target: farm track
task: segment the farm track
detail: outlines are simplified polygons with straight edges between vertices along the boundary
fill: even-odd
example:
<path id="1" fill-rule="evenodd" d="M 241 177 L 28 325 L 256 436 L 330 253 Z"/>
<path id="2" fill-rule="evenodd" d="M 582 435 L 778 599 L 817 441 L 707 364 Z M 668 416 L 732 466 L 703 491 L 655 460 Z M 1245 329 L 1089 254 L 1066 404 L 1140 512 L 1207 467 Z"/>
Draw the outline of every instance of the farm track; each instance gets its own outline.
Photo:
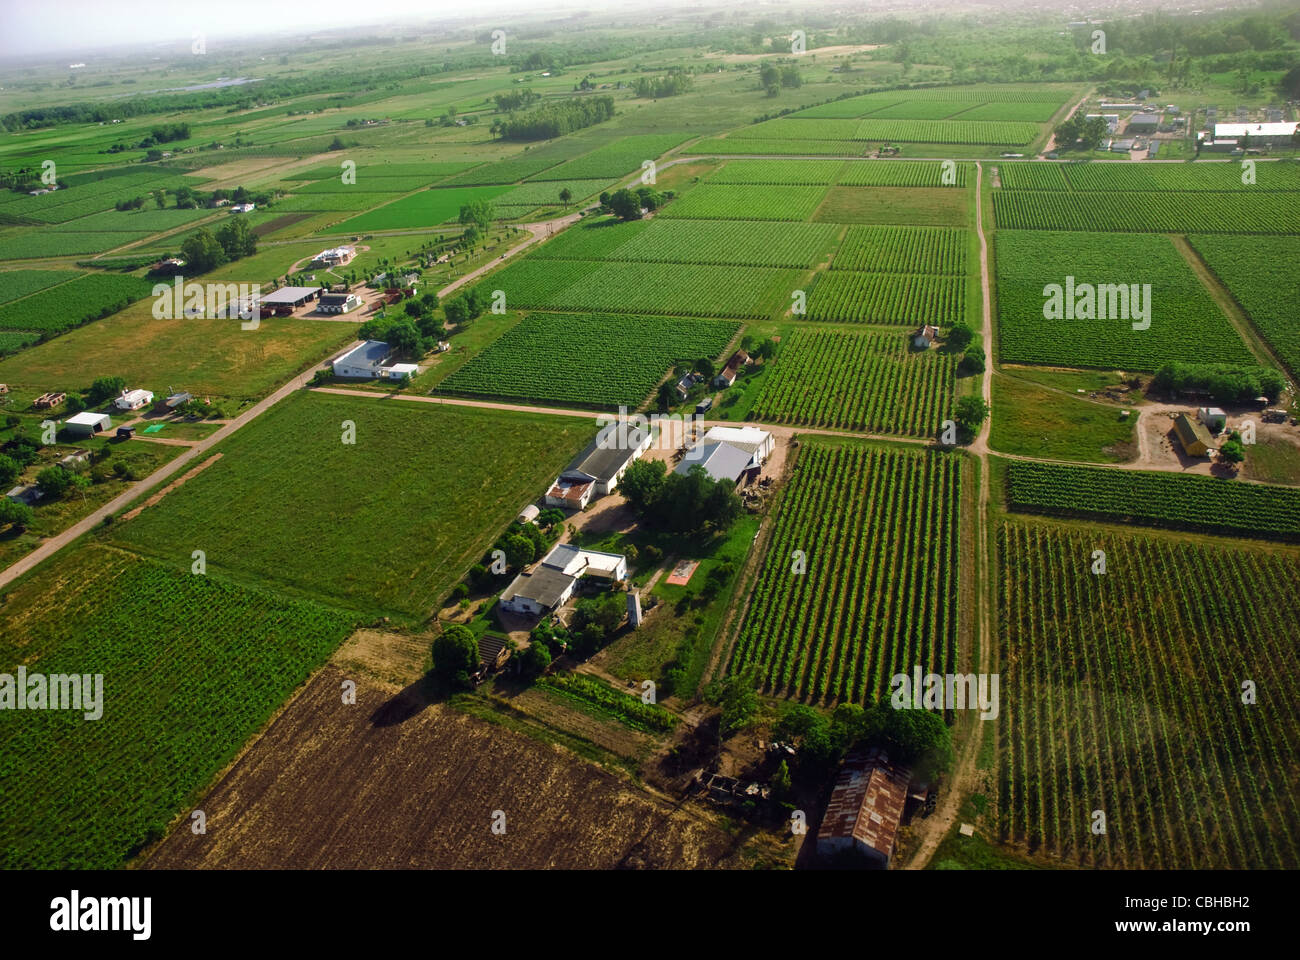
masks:
<path id="1" fill-rule="evenodd" d="M 319 365 L 313 363 L 309 369 L 302 372 L 231 420 L 210 436 L 194 443 L 184 452 L 75 524 L 47 539 L 26 555 L 0 571 L 0 588 L 4 588 L 29 572 L 133 502 L 155 488 L 216 445 L 290 395 L 307 385 Z M 575 213 L 567 217 L 524 226 L 533 236 L 505 253 L 500 259 L 469 273 L 438 291 L 439 297 L 445 297 L 460 287 L 552 233 L 577 220 L 579 215 Z M 355 340 L 340 352 L 346 352 L 361 344 L 361 340 Z"/>
<path id="2" fill-rule="evenodd" d="M 977 673 L 988 674 L 993 660 L 993 641 L 989 536 L 989 456 L 988 439 L 992 424 L 991 417 L 985 419 L 977 436 L 967 449 L 977 460 L 977 507 L 975 514 L 976 571 L 978 615 L 976 621 L 979 639 Z M 934 814 L 925 820 L 920 844 L 906 865 L 906 869 L 924 869 L 958 817 L 962 795 L 968 793 L 977 775 L 976 765 L 984 732 L 971 712 L 967 710 L 965 721 L 965 739 L 953 773 Z M 985 404 L 991 405 L 992 378 L 994 369 L 988 244 L 983 227 L 982 189 L 982 165 L 976 161 L 976 208 L 975 225 L 979 241 L 982 306 L 981 331 L 985 356 L 985 370 L 981 378 L 981 393 Z"/>

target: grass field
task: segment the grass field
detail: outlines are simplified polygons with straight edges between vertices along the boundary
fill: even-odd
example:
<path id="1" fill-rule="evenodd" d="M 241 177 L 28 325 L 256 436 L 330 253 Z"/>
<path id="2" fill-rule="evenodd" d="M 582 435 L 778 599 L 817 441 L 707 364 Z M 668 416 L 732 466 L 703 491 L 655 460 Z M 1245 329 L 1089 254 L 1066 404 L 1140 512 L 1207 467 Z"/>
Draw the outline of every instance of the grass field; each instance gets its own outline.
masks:
<path id="1" fill-rule="evenodd" d="M 220 446 L 223 458 L 138 517 L 113 529 L 115 541 L 186 569 L 192 549 L 206 549 L 209 569 L 242 582 L 262 584 L 292 595 L 314 597 L 365 613 L 421 618 L 439 605 L 453 586 L 524 504 L 536 498 L 564 464 L 594 433 L 594 423 L 585 420 L 322 394 L 300 394 L 282 402 Z M 356 424 L 356 444 L 341 443 L 343 421 Z M 294 489 L 294 509 L 288 509 L 280 491 Z"/>
<path id="2" fill-rule="evenodd" d="M 890 676 L 922 664 L 927 671 L 950 672 L 958 662 L 962 492 L 966 468 L 962 457 L 873 447 L 858 442 L 806 437 L 775 515 L 775 527 L 729 662 L 731 673 L 755 664 L 763 690 L 816 703 L 865 702 L 887 691 Z M 794 573 L 795 550 L 806 555 L 806 573 Z"/>
<path id="3" fill-rule="evenodd" d="M 592 314 L 582 315 L 536 314 L 529 316 L 440 384 L 440 392 L 528 401 L 612 408 L 622 404 L 637 408 L 675 362 L 718 357 L 738 330 L 738 324 L 722 321 Z M 573 349 L 578 341 L 587 345 L 583 350 Z"/>
<path id="4" fill-rule="evenodd" d="M 919 436 L 937 436 L 942 420 L 949 417 L 954 398 L 957 355 L 933 350 L 921 352 L 910 350 L 910 329 L 899 328 L 854 332 L 810 330 L 800 327 L 783 339 L 781 350 L 752 407 L 752 418 L 764 422 L 835 428 L 868 433 Z"/>
<path id="5" fill-rule="evenodd" d="M 52 568 L 8 591 L 0 653 L 7 664 L 22 663 L 33 673 L 102 674 L 102 717 L 93 721 L 74 711 L 0 712 L 0 765 L 7 786 L 0 793 L 0 864 L 6 869 L 110 869 L 120 866 L 143 842 L 160 837 L 169 822 L 348 633 L 353 617 L 309 601 L 290 600 L 94 544 L 62 555 Z"/>
<path id="6" fill-rule="evenodd" d="M 1153 371 L 1168 361 L 1202 362 L 1211 356 L 1218 363 L 1255 363 L 1252 355 L 1169 238 L 1157 235 L 1109 236 L 1103 234 L 1020 231 L 1000 231 L 996 238 L 996 282 L 1000 356 L 1003 362 Z M 1068 276 L 1077 284 L 1150 284 L 1149 329 L 1133 329 L 1140 319 L 1044 319 L 1046 285 L 1066 286 Z"/>
<path id="7" fill-rule="evenodd" d="M 1055 392 L 1018 378 L 999 374 L 993 377 L 992 405 L 999 413 L 992 418 L 989 440 L 992 449 L 1004 453 L 1042 458 L 1099 463 L 1116 463 L 1133 459 L 1137 451 L 1134 432 L 1137 410 L 1131 410 L 1129 418 L 1121 418 L 1119 408 Z"/>
<path id="8" fill-rule="evenodd" d="M 1100 868 L 1277 869 L 1297 863 L 1300 783 L 1294 762 L 1298 727 L 1290 698 L 1264 691 L 1291 691 L 1300 680 L 1293 651 L 1294 626 L 1300 619 L 1300 562 L 1292 555 L 1115 533 L 1066 530 L 1047 525 L 1005 523 L 998 529 L 998 601 L 1002 709 L 999 724 L 999 821 L 1003 839 L 1076 864 Z M 1241 686 L 1249 678 L 1260 691 L 1257 704 L 1243 705 Z M 1106 574 L 1091 573 L 1093 550 L 1106 553 Z M 1268 604 L 1251 602 L 1258 584 L 1270 584 Z M 1106 814 L 1105 834 L 1091 832 L 1096 809 Z"/>
<path id="9" fill-rule="evenodd" d="M 241 331 L 238 321 L 201 319 L 155 320 L 150 312 L 150 300 L 25 351 L 17 357 L 0 362 L 0 382 L 8 383 L 12 390 L 37 394 L 54 389 L 87 389 L 95 376 L 120 374 L 133 384 L 161 394 L 170 386 L 199 394 L 236 398 L 260 397 L 311 363 L 323 359 L 352 340 L 356 332 L 349 325 L 293 318 L 277 318 L 263 322 L 257 331 Z"/>

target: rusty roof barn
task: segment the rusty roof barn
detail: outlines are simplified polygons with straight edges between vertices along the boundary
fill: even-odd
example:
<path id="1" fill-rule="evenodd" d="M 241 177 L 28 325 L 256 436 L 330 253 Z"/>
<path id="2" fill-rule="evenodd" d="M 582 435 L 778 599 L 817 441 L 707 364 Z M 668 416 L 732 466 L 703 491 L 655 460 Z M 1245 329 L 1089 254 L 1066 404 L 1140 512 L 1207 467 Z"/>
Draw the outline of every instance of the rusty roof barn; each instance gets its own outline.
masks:
<path id="1" fill-rule="evenodd" d="M 904 809 L 911 772 L 891 762 L 882 749 L 851 752 L 841 768 L 817 836 L 817 853 L 826 856 L 849 850 L 857 850 L 876 866 L 887 867 L 894 850 L 895 840 Z"/>

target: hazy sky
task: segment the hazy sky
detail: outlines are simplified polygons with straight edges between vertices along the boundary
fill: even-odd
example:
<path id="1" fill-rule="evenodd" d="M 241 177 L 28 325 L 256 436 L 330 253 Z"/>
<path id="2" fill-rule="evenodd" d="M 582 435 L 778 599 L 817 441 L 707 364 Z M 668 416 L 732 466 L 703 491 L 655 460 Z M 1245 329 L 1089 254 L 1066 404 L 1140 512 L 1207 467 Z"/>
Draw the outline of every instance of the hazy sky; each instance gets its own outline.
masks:
<path id="1" fill-rule="evenodd" d="M 8 57 L 128 44 L 190 41 L 196 32 L 212 38 L 399 20 L 420 20 L 473 16 L 487 22 L 495 14 L 543 9 L 598 7 L 601 0 L 473 0 L 472 4 L 457 0 L 239 0 L 175 3 L 162 0 L 0 0 L 0 56 Z"/>

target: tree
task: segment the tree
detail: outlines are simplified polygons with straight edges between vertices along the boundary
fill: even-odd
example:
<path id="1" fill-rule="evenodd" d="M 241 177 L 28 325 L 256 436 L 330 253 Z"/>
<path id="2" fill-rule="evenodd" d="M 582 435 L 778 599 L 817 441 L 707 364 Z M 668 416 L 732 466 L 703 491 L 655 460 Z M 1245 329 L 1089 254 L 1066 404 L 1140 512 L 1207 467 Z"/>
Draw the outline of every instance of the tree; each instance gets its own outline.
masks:
<path id="1" fill-rule="evenodd" d="M 973 337 L 974 333 L 970 326 L 963 321 L 958 321 L 951 326 L 946 338 L 947 342 L 955 349 L 962 350 L 969 345 Z"/>
<path id="2" fill-rule="evenodd" d="M 21 465 L 11 457 L 4 454 L 0 454 L 0 485 L 7 486 L 14 483 L 21 471 Z"/>
<path id="3" fill-rule="evenodd" d="M 983 373 L 986 367 L 983 350 L 977 346 L 973 345 L 966 349 L 959 364 L 959 368 L 962 372 L 973 373 Z"/>
<path id="4" fill-rule="evenodd" d="M 673 381 L 665 381 L 659 388 L 656 403 L 659 412 L 668 412 L 675 406 L 678 401 L 678 395 Z"/>
<path id="5" fill-rule="evenodd" d="M 246 218 L 242 216 L 235 216 L 225 222 L 216 232 L 216 240 L 220 245 L 227 259 L 232 261 L 254 254 L 256 250 L 256 238 Z"/>
<path id="6" fill-rule="evenodd" d="M 645 186 L 638 189 L 636 193 L 641 206 L 648 211 L 655 211 L 662 203 L 662 195 L 648 186 Z"/>
<path id="7" fill-rule="evenodd" d="M 420 301 L 413 299 L 409 299 L 403 305 L 403 311 L 413 320 L 417 320 L 423 315 L 425 311 L 424 307 Z"/>
<path id="8" fill-rule="evenodd" d="M 536 559 L 536 547 L 532 540 L 522 535 L 516 534 L 505 538 L 502 544 L 502 548 L 506 555 L 507 564 L 511 567 L 521 568 L 531 563 Z"/>
<path id="9" fill-rule="evenodd" d="M 524 674 L 529 677 L 535 677 L 540 675 L 548 668 L 552 661 L 551 653 L 544 642 L 533 642 L 520 654 L 521 668 Z"/>
<path id="10" fill-rule="evenodd" d="M 656 500 L 664 485 L 666 476 L 666 464 L 661 460 L 639 459 L 629 465 L 619 483 L 619 491 L 633 508 L 639 511 L 644 509 Z"/>
<path id="11" fill-rule="evenodd" d="M 713 360 L 708 357 L 700 357 L 694 363 L 692 368 L 694 372 L 700 373 L 707 379 L 712 379 L 716 372 L 716 366 Z"/>
<path id="12" fill-rule="evenodd" d="M 458 222 L 462 225 L 473 225 L 483 230 L 489 229 L 494 218 L 494 210 L 492 204 L 487 201 L 474 201 L 460 207 Z"/>
<path id="13" fill-rule="evenodd" d="M 781 84 L 781 72 L 773 63 L 764 63 L 760 68 L 760 84 L 766 92 L 767 96 L 774 97 L 778 95 Z"/>
<path id="14" fill-rule="evenodd" d="M 1219 447 L 1219 456 L 1231 464 L 1240 464 L 1245 458 L 1245 451 L 1241 439 L 1241 434 L 1237 431 L 1232 431 L 1226 441 Z"/>
<path id="15" fill-rule="evenodd" d="M 438 308 L 439 304 L 439 298 L 437 293 L 431 291 L 424 294 L 420 297 L 420 302 L 425 308 L 426 312 L 430 312 Z"/>
<path id="16" fill-rule="evenodd" d="M 792 783 L 788 766 L 786 761 L 782 759 L 773 775 L 771 782 L 773 797 L 779 801 L 789 796 L 792 789 Z"/>
<path id="17" fill-rule="evenodd" d="M 468 306 L 464 297 L 460 296 L 444 305 L 444 312 L 448 323 L 460 325 L 464 323 L 470 319 Z"/>
<path id="18" fill-rule="evenodd" d="M 422 338 L 414 323 L 410 319 L 403 318 L 392 323 L 387 330 L 383 339 L 396 352 L 406 355 L 413 355 L 420 352 Z"/>
<path id="19" fill-rule="evenodd" d="M 187 268 L 199 273 L 205 273 L 226 262 L 227 258 L 223 247 L 207 229 L 203 228 L 182 242 L 181 247 L 181 258 L 186 261 Z"/>
<path id="20" fill-rule="evenodd" d="M 470 676 L 477 670 L 479 661 L 477 643 L 472 632 L 462 625 L 454 624 L 444 628 L 442 634 L 434 640 L 432 647 L 433 673 L 454 688 L 467 689 L 471 686 Z"/>
<path id="21" fill-rule="evenodd" d="M 963 396 L 957 402 L 954 415 L 954 419 L 958 426 L 965 433 L 972 436 L 977 433 L 981 425 L 988 416 L 989 408 L 982 398 L 977 396 Z"/>
<path id="22" fill-rule="evenodd" d="M 40 471 L 36 477 L 36 484 L 41 493 L 47 497 L 54 498 L 62 495 L 70 487 L 72 480 L 72 474 L 61 466 L 53 465 Z"/>
<path id="23" fill-rule="evenodd" d="M 330 151 L 338 151 L 346 149 L 346 145 L 337 135 L 332 141 L 328 148 Z"/>
<path id="24" fill-rule="evenodd" d="M 616 191 L 609 198 L 608 205 L 612 212 L 622 220 L 629 221 L 640 219 L 642 215 L 642 209 L 640 199 L 630 190 L 624 188 Z"/>
<path id="25" fill-rule="evenodd" d="M 26 528 L 34 518 L 34 512 L 29 505 L 4 498 L 0 502 L 0 527 L 13 527 L 20 531 Z"/>
<path id="26" fill-rule="evenodd" d="M 112 398 L 119 396 L 127 387 L 127 380 L 121 376 L 102 376 L 94 379 L 87 396 L 88 401 L 92 406 Z"/>
<path id="27" fill-rule="evenodd" d="M 151 194 L 155 202 L 158 209 L 163 209 L 165 206 L 166 191 L 162 189 L 155 189 Z"/>
<path id="28" fill-rule="evenodd" d="M 563 187 L 559 193 L 559 198 L 562 204 L 566 207 L 570 204 L 573 196 L 571 188 Z"/>
<path id="29" fill-rule="evenodd" d="M 758 699 L 755 687 L 753 667 L 729 677 L 722 684 L 720 699 L 722 709 L 719 730 L 721 738 L 728 738 L 750 725 L 758 708 Z"/>

